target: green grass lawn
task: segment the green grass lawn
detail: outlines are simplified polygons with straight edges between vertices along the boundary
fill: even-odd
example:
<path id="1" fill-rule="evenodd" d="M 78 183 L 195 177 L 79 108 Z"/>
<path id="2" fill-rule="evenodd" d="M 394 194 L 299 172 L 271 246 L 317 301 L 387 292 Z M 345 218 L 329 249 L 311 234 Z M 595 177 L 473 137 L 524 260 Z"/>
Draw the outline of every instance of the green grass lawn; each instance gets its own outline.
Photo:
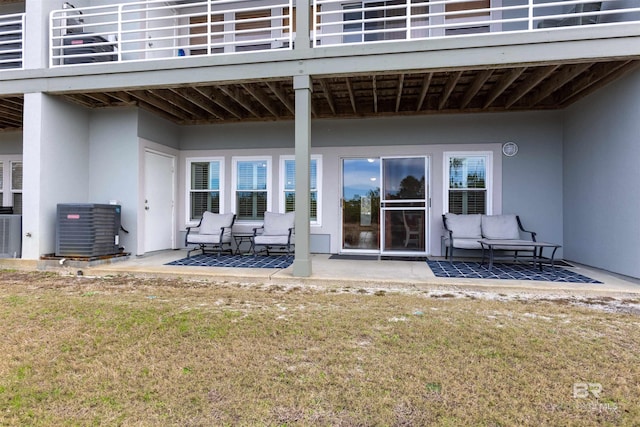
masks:
<path id="1" fill-rule="evenodd" d="M 405 426 L 640 425 L 640 317 L 636 314 L 615 313 L 572 305 L 569 300 L 546 301 L 535 300 L 501 301 L 479 298 L 433 298 L 422 292 L 396 293 L 358 289 L 324 291 L 261 285 L 241 285 L 118 277 L 101 279 L 0 271 L 0 424 L 43 426 L 87 425 L 266 426 Z"/>

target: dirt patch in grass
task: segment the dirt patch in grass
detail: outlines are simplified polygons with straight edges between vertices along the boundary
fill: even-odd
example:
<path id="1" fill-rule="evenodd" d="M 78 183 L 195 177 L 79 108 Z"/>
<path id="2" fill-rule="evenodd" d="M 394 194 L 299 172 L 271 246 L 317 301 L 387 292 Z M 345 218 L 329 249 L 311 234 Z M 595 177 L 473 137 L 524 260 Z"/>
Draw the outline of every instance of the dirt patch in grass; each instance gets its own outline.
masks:
<path id="1" fill-rule="evenodd" d="M 0 272 L 0 353 L 0 425 L 264 425 L 269 426 L 320 425 L 360 426 L 477 425 L 493 426 L 530 425 L 636 425 L 640 417 L 640 318 L 620 301 L 601 300 L 610 310 L 595 301 L 569 298 L 530 298 L 450 292 L 433 293 L 367 289 L 345 289 L 339 292 L 311 288 L 155 279 L 67 277 L 44 273 Z"/>

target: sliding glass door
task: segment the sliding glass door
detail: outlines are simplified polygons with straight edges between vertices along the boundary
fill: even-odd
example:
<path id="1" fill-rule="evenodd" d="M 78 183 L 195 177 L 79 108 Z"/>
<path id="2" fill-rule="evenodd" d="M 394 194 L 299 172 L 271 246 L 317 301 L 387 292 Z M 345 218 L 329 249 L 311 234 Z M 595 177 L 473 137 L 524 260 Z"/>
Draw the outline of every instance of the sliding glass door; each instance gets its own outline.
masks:
<path id="1" fill-rule="evenodd" d="M 380 243 L 380 188 L 379 184 L 380 176 L 380 158 L 351 158 L 342 160 L 342 247 L 344 251 L 372 252 L 379 253 Z"/>
<path id="2" fill-rule="evenodd" d="M 415 157 L 396 157 L 343 159 L 342 230 L 342 251 L 372 252 L 385 254 L 406 255 L 425 254 L 427 250 L 428 210 L 428 158 L 421 156 Z"/>

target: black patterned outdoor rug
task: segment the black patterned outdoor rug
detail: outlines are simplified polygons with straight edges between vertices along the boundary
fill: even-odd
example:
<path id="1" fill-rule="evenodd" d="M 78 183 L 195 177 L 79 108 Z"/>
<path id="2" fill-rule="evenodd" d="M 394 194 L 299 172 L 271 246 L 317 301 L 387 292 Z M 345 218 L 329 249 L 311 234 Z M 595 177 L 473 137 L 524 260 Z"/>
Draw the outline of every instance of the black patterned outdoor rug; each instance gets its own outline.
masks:
<path id="1" fill-rule="evenodd" d="M 526 280 L 575 283 L 591 283 L 595 284 L 602 283 L 593 279 L 560 267 L 544 266 L 542 271 L 530 265 L 516 264 L 494 263 L 491 273 L 488 269 L 488 264 L 481 265 L 479 262 L 467 262 L 455 261 L 451 263 L 448 261 L 427 261 L 428 265 L 436 277 L 487 279 Z"/>
<path id="2" fill-rule="evenodd" d="M 294 257 L 285 255 L 275 256 L 256 256 L 258 257 L 243 255 L 222 255 L 218 256 L 214 255 L 197 255 L 170 262 L 164 265 L 187 266 L 226 267 L 237 268 L 276 268 L 280 269 L 289 267 L 293 262 Z"/>

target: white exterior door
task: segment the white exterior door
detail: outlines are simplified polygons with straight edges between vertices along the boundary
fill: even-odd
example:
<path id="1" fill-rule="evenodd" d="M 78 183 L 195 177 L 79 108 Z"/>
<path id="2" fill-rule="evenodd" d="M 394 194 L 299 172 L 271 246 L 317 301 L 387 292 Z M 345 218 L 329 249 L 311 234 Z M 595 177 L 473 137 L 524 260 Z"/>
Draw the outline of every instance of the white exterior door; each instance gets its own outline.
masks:
<path id="1" fill-rule="evenodd" d="M 145 175 L 144 179 L 145 197 L 144 204 L 145 228 L 144 251 L 148 252 L 175 248 L 174 219 L 174 188 L 175 166 L 175 157 L 151 151 L 145 151 Z"/>

